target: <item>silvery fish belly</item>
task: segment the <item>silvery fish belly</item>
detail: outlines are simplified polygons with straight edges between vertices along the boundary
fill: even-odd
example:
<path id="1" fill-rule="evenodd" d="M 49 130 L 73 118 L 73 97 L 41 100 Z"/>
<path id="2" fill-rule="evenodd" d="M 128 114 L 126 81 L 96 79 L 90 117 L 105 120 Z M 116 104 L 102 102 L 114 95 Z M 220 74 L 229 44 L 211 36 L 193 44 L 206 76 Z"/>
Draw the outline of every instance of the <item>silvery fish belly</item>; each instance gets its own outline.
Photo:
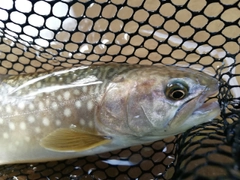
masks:
<path id="1" fill-rule="evenodd" d="M 183 132 L 194 126 L 211 120 L 219 114 L 219 107 L 217 102 L 210 102 L 204 103 L 207 97 L 217 93 L 218 83 L 214 78 L 194 70 L 176 67 L 125 65 L 96 65 L 94 66 L 83 66 L 70 69 L 25 75 L 12 76 L 4 75 L 0 76 L 0 164 L 50 161 L 85 156 L 158 140 L 173 135 Z"/>

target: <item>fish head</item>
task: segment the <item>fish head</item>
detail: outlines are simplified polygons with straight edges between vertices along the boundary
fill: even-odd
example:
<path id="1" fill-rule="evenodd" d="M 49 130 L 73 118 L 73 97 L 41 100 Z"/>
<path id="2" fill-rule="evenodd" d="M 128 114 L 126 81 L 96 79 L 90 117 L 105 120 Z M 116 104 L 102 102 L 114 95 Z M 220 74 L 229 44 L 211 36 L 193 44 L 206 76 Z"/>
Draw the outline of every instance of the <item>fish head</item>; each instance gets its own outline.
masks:
<path id="1" fill-rule="evenodd" d="M 183 132 L 192 127 L 211 120 L 219 114 L 219 106 L 217 102 L 205 102 L 208 97 L 218 92 L 218 81 L 208 75 L 191 69 L 174 67 L 146 67 L 144 68 L 135 69 L 123 75 L 120 75 L 114 78 L 112 83 L 109 85 L 101 106 L 101 120 L 109 128 L 121 133 L 144 137 L 149 136 L 168 136 L 177 134 Z"/>

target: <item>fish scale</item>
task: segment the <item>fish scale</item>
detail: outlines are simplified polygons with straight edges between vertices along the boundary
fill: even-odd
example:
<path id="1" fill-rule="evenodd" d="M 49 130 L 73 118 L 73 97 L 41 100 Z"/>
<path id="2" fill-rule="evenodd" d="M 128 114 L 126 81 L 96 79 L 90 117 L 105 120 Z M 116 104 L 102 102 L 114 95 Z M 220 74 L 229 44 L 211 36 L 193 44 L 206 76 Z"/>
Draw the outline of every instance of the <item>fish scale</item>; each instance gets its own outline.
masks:
<path id="1" fill-rule="evenodd" d="M 185 110 L 181 112 L 180 108 L 191 99 L 197 104 L 202 105 L 202 102 L 198 103 L 200 97 L 205 98 L 217 90 L 217 81 L 207 75 L 188 69 L 173 67 L 126 65 L 112 65 L 104 65 L 84 66 L 68 69 L 38 73 L 21 75 L 5 76 L 0 77 L 1 81 L 0 88 L 0 144 L 1 148 L 0 157 L 0 164 L 18 163 L 25 162 L 37 162 L 70 158 L 99 153 L 156 140 L 181 132 L 195 125 L 194 119 L 200 119 L 201 114 L 191 114 Z M 189 87 L 190 94 L 184 99 L 180 101 L 172 101 L 166 97 L 164 93 L 167 83 L 174 79 L 184 81 Z M 178 128 L 170 125 L 179 112 L 184 116 L 189 123 L 187 125 L 184 120 L 177 120 L 183 125 Z M 203 115 L 209 118 L 202 119 L 212 119 L 219 111 L 216 105 L 212 105 L 211 111 L 205 108 L 207 113 Z M 190 106 L 195 107 L 192 103 Z M 192 120 L 188 120 L 191 116 Z M 201 119 L 198 123 L 202 123 Z M 169 124 L 168 128 L 165 124 Z"/>
<path id="2" fill-rule="evenodd" d="M 29 96 L 30 93 L 35 91 L 35 96 L 31 97 L 36 99 L 32 102 L 35 104 L 40 104 L 45 102 L 44 106 L 46 107 L 46 103 L 46 99 L 54 99 L 59 96 L 64 100 L 63 96 L 66 91 L 65 87 L 58 87 L 60 89 L 56 92 L 51 90 L 51 87 L 54 91 L 54 86 L 63 85 L 67 86 L 67 80 L 70 76 L 72 81 L 69 84 L 73 83 L 79 80 L 86 79 L 88 75 L 95 76 L 98 80 L 102 81 L 106 81 L 110 77 L 113 75 L 113 68 L 105 67 L 94 67 L 85 69 L 83 67 L 74 69 L 69 72 L 67 70 L 66 73 L 60 71 L 56 72 L 42 73 L 37 73 L 29 75 L 10 76 L 2 81 L 1 84 L 0 90 L 2 98 L 3 99 L 7 98 L 8 94 L 6 92 L 11 94 L 10 98 L 14 100 L 19 98 L 20 99 L 25 100 L 25 95 Z M 104 92 L 104 87 L 100 88 L 102 85 L 102 83 L 98 85 L 90 85 L 89 91 L 90 91 L 94 94 L 100 94 Z M 80 85 L 76 85 L 78 89 L 81 93 L 81 100 L 88 99 L 91 99 L 91 97 L 89 98 L 89 93 L 84 93 L 82 89 L 88 86 Z M 65 104 L 70 104 L 73 102 L 69 101 L 69 102 L 65 101 L 61 102 L 57 99 L 58 105 L 62 106 Z M 78 97 L 75 97 L 74 93 L 70 93 L 72 97 L 72 101 L 76 101 Z M 49 87 L 43 92 L 36 93 L 38 91 L 42 91 L 40 90 L 46 87 Z M 124 68 L 116 69 L 115 67 L 115 72 L 116 70 L 120 71 L 126 69 Z M 27 84 L 32 80 L 33 80 L 33 83 Z M 7 100 L 5 104 L 9 104 L 9 98 L 7 103 Z M 98 89 L 98 92 L 94 91 L 94 89 Z M 101 73 L 102 70 L 106 73 Z M 74 75 L 77 79 L 73 78 Z M 51 94 L 52 91 L 55 94 Z M 39 76 L 41 78 L 38 80 Z M 16 97 L 16 95 L 21 97 Z M 42 109 L 38 107 L 37 109 Z M 41 101 L 45 100 L 44 102 Z M 69 89 L 71 88 L 66 88 Z"/>

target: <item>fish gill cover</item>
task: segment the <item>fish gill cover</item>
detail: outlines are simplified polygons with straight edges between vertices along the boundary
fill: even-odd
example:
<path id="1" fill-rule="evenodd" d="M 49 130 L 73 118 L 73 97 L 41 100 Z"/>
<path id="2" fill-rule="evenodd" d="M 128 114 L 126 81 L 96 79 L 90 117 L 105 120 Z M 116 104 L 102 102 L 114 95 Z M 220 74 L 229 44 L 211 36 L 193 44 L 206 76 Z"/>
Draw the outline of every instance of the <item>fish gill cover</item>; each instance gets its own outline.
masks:
<path id="1" fill-rule="evenodd" d="M 240 111 L 240 89 L 239 85 L 240 79 L 240 52 L 239 48 L 240 36 L 239 22 L 240 18 L 240 0 L 222 0 L 218 1 L 192 0 L 177 0 L 165 1 L 151 0 L 147 1 L 139 0 L 81 0 L 77 1 L 69 0 L 57 1 L 53 0 L 37 1 L 19 0 L 0 1 L 0 74 L 13 74 L 28 73 L 53 69 L 110 62 L 153 65 L 157 64 L 182 66 L 199 70 L 218 78 L 220 83 L 219 90 L 218 100 L 221 107 L 221 114 L 213 121 L 193 128 L 181 135 L 167 138 L 150 144 L 146 144 L 92 156 L 68 160 L 43 163 L 6 165 L 0 166 L 0 179 L 140 179 L 225 179 L 240 179 L 240 123 L 239 119 Z"/>

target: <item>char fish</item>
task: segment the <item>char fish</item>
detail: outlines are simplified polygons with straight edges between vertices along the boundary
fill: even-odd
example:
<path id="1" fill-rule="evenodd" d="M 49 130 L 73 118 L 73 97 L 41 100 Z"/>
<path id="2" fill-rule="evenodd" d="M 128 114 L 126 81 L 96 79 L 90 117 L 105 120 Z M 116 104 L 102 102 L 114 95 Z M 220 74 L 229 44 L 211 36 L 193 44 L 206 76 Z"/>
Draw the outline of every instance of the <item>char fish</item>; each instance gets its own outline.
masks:
<path id="1" fill-rule="evenodd" d="M 0 75 L 0 164 L 22 163 L 29 162 L 39 162 L 72 158 L 100 153 L 162 139 L 166 137 L 181 133 L 194 126 L 211 120 L 219 114 L 219 106 L 217 102 L 204 102 L 210 96 L 217 93 L 218 87 L 218 81 L 206 74 L 187 68 L 160 66 L 118 65 L 93 65 L 48 72 L 19 75 Z"/>

